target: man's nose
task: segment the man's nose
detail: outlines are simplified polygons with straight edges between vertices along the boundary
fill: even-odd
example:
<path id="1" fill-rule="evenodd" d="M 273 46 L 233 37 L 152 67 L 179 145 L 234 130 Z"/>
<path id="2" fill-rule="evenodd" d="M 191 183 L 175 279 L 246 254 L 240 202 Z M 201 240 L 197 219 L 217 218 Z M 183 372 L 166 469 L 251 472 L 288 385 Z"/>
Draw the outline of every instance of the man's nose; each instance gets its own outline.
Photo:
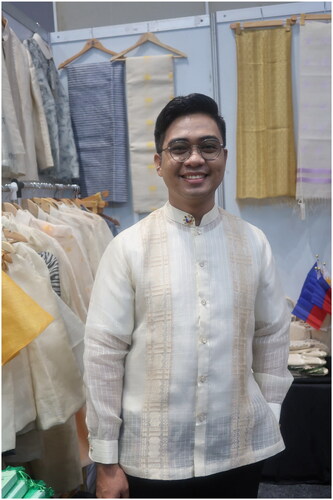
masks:
<path id="1" fill-rule="evenodd" d="M 198 146 L 197 145 L 193 145 L 190 152 L 190 156 L 186 159 L 184 163 L 189 162 L 200 162 L 200 164 L 204 162 L 204 160 L 202 156 Z"/>

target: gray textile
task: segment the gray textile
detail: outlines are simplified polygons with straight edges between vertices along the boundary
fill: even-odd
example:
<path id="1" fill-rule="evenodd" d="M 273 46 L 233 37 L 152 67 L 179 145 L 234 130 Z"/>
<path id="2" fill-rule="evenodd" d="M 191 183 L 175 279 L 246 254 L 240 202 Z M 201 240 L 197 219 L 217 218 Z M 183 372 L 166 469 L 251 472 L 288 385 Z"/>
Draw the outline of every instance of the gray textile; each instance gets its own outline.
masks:
<path id="1" fill-rule="evenodd" d="M 109 190 L 109 199 L 114 202 L 126 202 L 128 198 L 128 138 L 124 83 L 124 64 L 120 62 L 108 62 L 74 65 L 67 68 L 68 74 L 68 84 L 70 107 L 76 144 L 79 156 L 81 192 L 83 196 L 88 196 L 103 190 Z"/>
<path id="2" fill-rule="evenodd" d="M 72 179 L 78 177 L 79 169 L 77 153 L 74 139 L 69 107 L 68 97 L 59 78 L 58 72 L 53 59 L 47 59 L 36 41 L 32 38 L 24 41 L 24 44 L 30 52 L 37 74 L 41 92 L 49 133 L 54 166 L 49 172 L 48 176 L 50 180 L 66 182 L 71 182 Z"/>

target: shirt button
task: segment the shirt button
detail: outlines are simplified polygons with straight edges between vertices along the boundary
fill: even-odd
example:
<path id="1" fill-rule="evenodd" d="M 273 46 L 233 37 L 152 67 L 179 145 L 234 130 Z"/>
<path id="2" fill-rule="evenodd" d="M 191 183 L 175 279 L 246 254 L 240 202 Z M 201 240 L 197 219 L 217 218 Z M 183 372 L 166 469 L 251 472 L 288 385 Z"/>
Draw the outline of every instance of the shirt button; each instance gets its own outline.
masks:
<path id="1" fill-rule="evenodd" d="M 198 418 L 200 422 L 204 422 L 206 419 L 206 415 L 203 413 L 199 415 Z"/>
<path id="2" fill-rule="evenodd" d="M 201 339 L 200 337 L 200 341 L 202 344 L 206 344 L 207 343 L 207 339 L 203 337 Z"/>
<path id="3" fill-rule="evenodd" d="M 208 302 L 204 299 L 203 300 L 202 298 L 201 303 L 204 307 L 207 303 Z"/>
<path id="4" fill-rule="evenodd" d="M 200 262 L 199 265 L 200 267 L 204 267 L 205 263 L 204 262 Z"/>
<path id="5" fill-rule="evenodd" d="M 204 375 L 203 375 L 199 377 L 199 381 L 202 383 L 204 383 L 206 381 L 207 377 Z"/>

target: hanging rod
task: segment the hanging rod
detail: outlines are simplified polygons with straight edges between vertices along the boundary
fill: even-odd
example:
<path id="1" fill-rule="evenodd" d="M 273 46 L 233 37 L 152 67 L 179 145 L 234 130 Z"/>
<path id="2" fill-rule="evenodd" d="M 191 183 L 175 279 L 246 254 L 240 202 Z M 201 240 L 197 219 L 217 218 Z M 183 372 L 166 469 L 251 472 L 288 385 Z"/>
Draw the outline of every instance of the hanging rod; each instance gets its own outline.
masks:
<path id="1" fill-rule="evenodd" d="M 259 28 L 270 27 L 285 26 L 287 30 L 291 28 L 289 27 L 296 22 L 293 18 L 288 18 L 284 20 L 281 19 L 277 20 L 270 20 L 254 21 L 244 22 L 242 23 L 238 22 L 230 24 L 230 28 L 234 30 L 236 30 L 237 34 L 239 33 L 241 29 L 252 28 Z"/>
<path id="2" fill-rule="evenodd" d="M 22 181 L 24 185 L 23 190 L 24 188 L 33 189 L 39 189 L 62 190 L 72 190 L 75 192 L 79 192 L 80 190 L 80 186 L 76 184 L 60 184 L 56 183 L 56 184 L 40 182 L 30 181 Z M 10 187 L 10 183 L 2 185 L 2 191 L 4 192 L 11 191 Z"/>
<path id="3" fill-rule="evenodd" d="M 305 24 L 305 21 L 310 20 L 324 20 L 331 21 L 331 14 L 300 14 L 300 16 L 291 16 L 291 18 L 295 23 L 299 19 L 300 24 L 303 25 Z"/>

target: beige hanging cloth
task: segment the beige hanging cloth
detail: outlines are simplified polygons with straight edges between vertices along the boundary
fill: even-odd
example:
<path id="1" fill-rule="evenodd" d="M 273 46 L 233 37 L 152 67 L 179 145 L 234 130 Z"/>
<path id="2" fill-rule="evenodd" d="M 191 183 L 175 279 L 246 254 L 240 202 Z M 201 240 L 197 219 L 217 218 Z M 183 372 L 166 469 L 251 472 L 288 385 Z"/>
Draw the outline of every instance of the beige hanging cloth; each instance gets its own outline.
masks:
<path id="1" fill-rule="evenodd" d="M 299 98 L 298 147 L 297 183 L 296 195 L 298 200 L 321 199 L 331 199 L 331 193 L 331 53 L 331 23 L 310 20 L 300 27 L 299 46 L 300 53 L 299 70 Z"/>
<path id="2" fill-rule="evenodd" d="M 154 132 L 155 121 L 160 111 L 174 96 L 173 69 L 173 56 L 170 54 L 157 56 L 127 57 L 126 62 L 126 85 L 130 154 L 130 162 L 132 186 L 134 212 L 139 213 L 150 212 L 162 206 L 168 199 L 167 190 L 163 180 L 157 175 L 153 159 L 155 153 Z"/>
<path id="3" fill-rule="evenodd" d="M 255 198 L 259 199 L 286 196 L 295 196 L 296 178 L 296 160 L 294 138 L 291 72 L 291 36 L 292 32 L 284 27 L 277 28 L 241 30 L 236 35 L 238 82 L 237 143 L 237 199 Z"/>

